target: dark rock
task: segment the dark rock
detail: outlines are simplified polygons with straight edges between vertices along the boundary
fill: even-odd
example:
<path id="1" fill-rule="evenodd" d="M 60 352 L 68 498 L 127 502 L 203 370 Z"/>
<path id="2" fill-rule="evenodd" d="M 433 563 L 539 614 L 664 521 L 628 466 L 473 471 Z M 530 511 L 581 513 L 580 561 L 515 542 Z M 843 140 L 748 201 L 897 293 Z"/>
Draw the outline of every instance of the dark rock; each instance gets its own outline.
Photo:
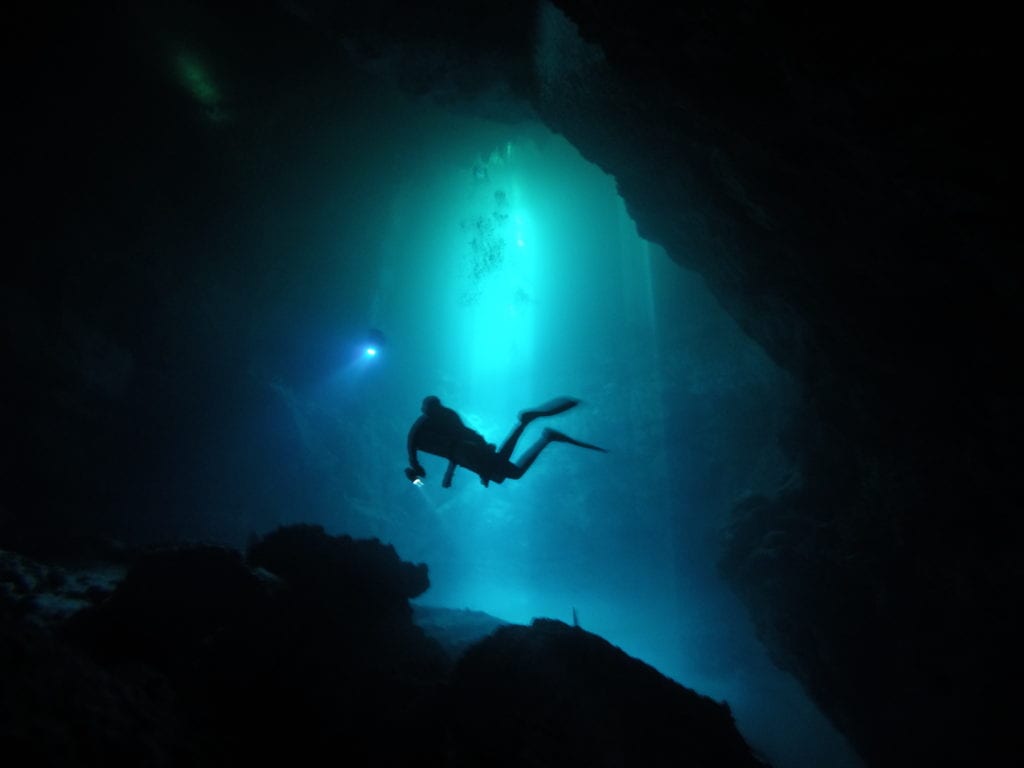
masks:
<path id="1" fill-rule="evenodd" d="M 247 568 L 238 552 L 224 547 L 202 546 L 161 550 L 141 557 L 107 601 L 72 618 L 67 631 L 80 643 L 91 648 L 98 656 L 117 660 L 133 659 L 147 663 L 165 672 L 174 672 L 182 665 L 192 665 L 196 658 L 212 646 L 222 632 L 240 632 L 248 623 L 267 611 L 268 599 L 262 582 Z"/>
<path id="2" fill-rule="evenodd" d="M 385 545 L 376 540 L 355 540 L 346 535 L 333 537 L 326 534 L 321 525 L 295 525 L 282 528 L 249 544 L 247 559 L 251 565 L 263 568 L 279 576 L 297 588 L 331 592 L 335 587 L 349 595 L 352 601 L 363 599 L 376 605 L 381 600 L 400 601 L 418 596 L 429 588 L 426 564 L 414 565 L 400 561 L 392 545 Z"/>
<path id="3" fill-rule="evenodd" d="M 0 698 L 4 743 L 42 764 L 248 765 L 257 762 L 313 762 L 329 754 L 340 762 L 427 765 L 677 765 L 688 760 L 716 766 L 758 766 L 736 729 L 727 707 L 679 686 L 596 636 L 551 620 L 536 620 L 531 628 L 505 625 L 467 650 L 452 671 L 452 657 L 502 622 L 475 612 L 419 609 L 420 619 L 447 642 L 449 657 L 413 623 L 403 591 L 416 591 L 425 581 L 424 566 L 412 567 L 380 542 L 329 536 L 315 526 L 284 527 L 251 545 L 250 555 L 268 570 L 255 573 L 235 550 L 212 546 L 179 547 L 142 554 L 109 599 L 74 616 L 59 633 L 8 616 L 0 627 L 0 670 L 6 683 Z"/>
<path id="4" fill-rule="evenodd" d="M 453 661 L 461 657 L 465 650 L 508 623 L 486 613 L 467 609 L 459 610 L 420 605 L 413 605 L 413 621 L 431 638 L 437 641 Z"/>
<path id="5" fill-rule="evenodd" d="M 56 639 L 51 632 L 33 623 L 4 621 L 0 616 L 0 739 L 7 765 L 55 766 L 145 765 L 157 768 L 185 765 L 202 765 L 198 748 L 180 712 L 175 694 L 165 678 L 155 672 L 137 668 L 131 675 L 111 673 L 84 654 Z"/>
<path id="6" fill-rule="evenodd" d="M 639 660 L 630 657 L 598 636 L 554 620 L 538 619 L 529 627 L 507 625 L 468 650 L 455 669 L 451 692 L 452 766 L 675 766 L 689 764 L 756 768 L 765 764 L 755 758 L 737 730 L 728 707 L 676 684 Z"/>
<path id="7" fill-rule="evenodd" d="M 327 536 L 319 527 L 282 528 L 253 544 L 249 555 L 268 569 L 254 572 L 235 550 L 211 546 L 179 547 L 142 555 L 108 601 L 75 615 L 62 634 L 74 644 L 85 649 L 119 680 L 132 681 L 142 673 L 167 684 L 175 693 L 176 717 L 187 725 L 190 741 L 214 764 L 240 765 L 257 760 L 316 760 L 327 750 L 360 760 L 372 753 L 383 759 L 411 758 L 429 765 L 441 749 L 435 735 L 442 729 L 435 700 L 447 664 L 443 651 L 412 623 L 404 593 L 426 588 L 426 567 L 403 563 L 391 548 L 377 542 Z"/>
<path id="8" fill-rule="evenodd" d="M 41 626 L 58 625 L 88 605 L 99 602 L 111 594 L 115 584 L 123 577 L 124 569 L 119 563 L 93 564 L 89 566 L 66 566 L 38 561 L 21 553 L 0 550 L 0 617 L 21 618 Z"/>

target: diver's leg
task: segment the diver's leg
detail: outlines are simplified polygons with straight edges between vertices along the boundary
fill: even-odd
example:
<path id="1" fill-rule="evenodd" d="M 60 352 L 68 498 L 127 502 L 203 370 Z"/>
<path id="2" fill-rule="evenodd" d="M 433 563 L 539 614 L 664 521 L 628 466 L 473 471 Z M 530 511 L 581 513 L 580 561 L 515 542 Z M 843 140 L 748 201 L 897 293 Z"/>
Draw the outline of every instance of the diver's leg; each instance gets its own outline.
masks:
<path id="1" fill-rule="evenodd" d="M 506 467 L 506 476 L 510 479 L 520 479 L 534 462 L 541 452 L 552 440 L 545 434 L 531 446 L 523 456 L 516 463 L 507 462 Z"/>
<path id="2" fill-rule="evenodd" d="M 518 479 L 522 477 L 538 457 L 545 447 L 554 441 L 563 442 L 585 448 L 602 452 L 607 452 L 607 450 L 595 445 L 579 441 L 555 430 L 545 428 L 541 438 L 531 446 L 525 454 L 515 463 L 507 463 L 506 476 L 511 479 Z"/>
<path id="3" fill-rule="evenodd" d="M 550 429 L 545 429 L 544 433 L 538 441 L 529 446 L 529 450 L 519 458 L 515 465 L 511 462 L 506 462 L 505 475 L 516 481 L 525 474 L 527 469 L 533 464 L 552 440 Z"/>
<path id="4" fill-rule="evenodd" d="M 524 411 L 519 414 L 519 423 L 513 431 L 502 444 L 498 451 L 498 456 L 507 461 L 511 459 L 511 455 L 526 426 L 535 419 L 542 416 L 553 416 L 564 412 L 580 404 L 578 399 L 566 397 L 559 397 L 532 409 Z"/>
<path id="5" fill-rule="evenodd" d="M 498 457 L 503 460 L 508 461 L 518 441 L 530 420 L 525 421 L 521 420 L 511 434 L 507 437 L 498 450 Z"/>

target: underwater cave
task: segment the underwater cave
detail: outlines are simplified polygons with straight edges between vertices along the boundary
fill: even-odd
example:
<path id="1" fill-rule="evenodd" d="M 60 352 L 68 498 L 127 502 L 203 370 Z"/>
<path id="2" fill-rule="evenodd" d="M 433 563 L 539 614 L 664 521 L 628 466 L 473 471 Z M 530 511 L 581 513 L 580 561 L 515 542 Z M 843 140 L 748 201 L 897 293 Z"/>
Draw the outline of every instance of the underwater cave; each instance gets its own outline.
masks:
<path id="1" fill-rule="evenodd" d="M 416 764 L 493 765 L 500 741 L 510 765 L 671 765 L 702 756 L 712 765 L 835 766 L 958 765 L 1009 744 L 1008 714 L 996 704 L 1011 641 L 1019 494 L 1008 484 L 1020 445 L 1020 376 L 1012 364 L 1021 270 L 1009 261 L 1000 64 L 1006 49 L 989 26 L 942 15 L 798 12 L 745 3 L 662 5 L 564 1 L 341 4 L 295 0 L 241 11 L 214 1 L 36 12 L 27 22 L 17 97 L 14 224 L 19 236 L 4 286 L 6 479 L 0 502 L 0 670 L 8 677 L 0 733 L 47 764 L 89 765 L 125 757 L 155 765 L 230 764 L 268 753 L 286 760 L 330 746 L 340 757 L 378 748 L 398 729 L 417 745 Z M 608 453 L 552 442 L 522 477 L 488 484 L 463 464 L 443 487 L 446 458 L 422 452 L 423 482 L 406 479 L 408 432 L 430 394 L 496 446 L 525 411 L 561 395 L 581 403 L 526 427 L 513 460 L 551 427 Z M 637 726 L 624 715 L 633 692 L 608 693 L 574 665 L 596 659 L 635 674 L 647 704 Z M 625 656 L 723 706 L 650 732 L 667 712 L 696 712 Z M 56 678 L 75 691 L 106 691 L 103 706 L 65 707 L 46 698 Z M 530 698 L 550 686 L 583 721 L 564 724 Z M 239 703 L 301 690 L 294 712 Z M 526 649 L 521 691 L 506 688 L 510 649 Z M 575 742 L 575 735 L 629 720 L 629 736 Z M 222 730 L 213 711 L 187 704 L 196 691 L 236 714 Z M 337 717 L 372 701 L 382 714 L 355 716 L 335 745 Z M 145 722 L 143 738 L 118 731 L 118 719 Z M 247 735 L 254 727 L 283 734 L 268 747 Z M 472 697 L 488 686 L 508 695 L 485 706 Z M 65 734 L 40 748 L 41 731 Z"/>

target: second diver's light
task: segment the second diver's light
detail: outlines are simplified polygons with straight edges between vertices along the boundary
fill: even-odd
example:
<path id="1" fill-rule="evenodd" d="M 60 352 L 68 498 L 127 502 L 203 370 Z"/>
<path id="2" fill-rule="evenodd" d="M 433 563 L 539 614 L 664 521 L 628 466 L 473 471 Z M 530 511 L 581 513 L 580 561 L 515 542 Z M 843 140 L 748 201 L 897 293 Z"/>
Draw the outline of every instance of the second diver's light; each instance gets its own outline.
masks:
<path id="1" fill-rule="evenodd" d="M 386 342 L 385 335 L 378 329 L 370 328 L 362 340 L 362 355 L 366 358 L 375 358 L 380 354 Z"/>

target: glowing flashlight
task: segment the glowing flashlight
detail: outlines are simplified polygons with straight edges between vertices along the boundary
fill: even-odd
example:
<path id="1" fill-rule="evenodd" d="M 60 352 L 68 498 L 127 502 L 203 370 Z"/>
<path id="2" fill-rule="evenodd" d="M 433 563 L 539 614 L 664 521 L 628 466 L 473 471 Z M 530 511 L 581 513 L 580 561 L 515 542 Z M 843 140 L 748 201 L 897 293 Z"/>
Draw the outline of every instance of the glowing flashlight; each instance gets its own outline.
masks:
<path id="1" fill-rule="evenodd" d="M 371 328 L 362 339 L 361 343 L 363 356 L 367 358 L 375 358 L 381 353 L 386 343 L 385 335 L 379 329 Z"/>

